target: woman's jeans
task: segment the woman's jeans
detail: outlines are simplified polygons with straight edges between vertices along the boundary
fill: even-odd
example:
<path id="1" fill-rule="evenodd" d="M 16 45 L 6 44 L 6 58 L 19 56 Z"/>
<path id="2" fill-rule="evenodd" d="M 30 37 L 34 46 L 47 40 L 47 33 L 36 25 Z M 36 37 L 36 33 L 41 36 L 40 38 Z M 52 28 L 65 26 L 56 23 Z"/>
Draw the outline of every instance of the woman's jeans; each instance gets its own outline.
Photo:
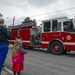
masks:
<path id="1" fill-rule="evenodd" d="M 2 67 L 6 58 L 8 51 L 8 44 L 2 44 L 4 45 L 0 45 L 0 72 L 1 74 Z"/>

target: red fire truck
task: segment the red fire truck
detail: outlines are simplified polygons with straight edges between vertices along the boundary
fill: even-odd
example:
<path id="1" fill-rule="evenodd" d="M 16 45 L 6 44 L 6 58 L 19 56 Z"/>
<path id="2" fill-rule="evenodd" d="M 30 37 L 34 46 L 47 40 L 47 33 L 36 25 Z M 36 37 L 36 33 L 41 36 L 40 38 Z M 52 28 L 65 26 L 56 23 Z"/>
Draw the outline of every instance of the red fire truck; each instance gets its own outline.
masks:
<path id="1" fill-rule="evenodd" d="M 34 47 L 43 48 L 47 48 L 47 51 L 52 53 L 53 54 L 59 55 L 65 53 L 65 52 L 73 50 L 74 52 L 75 48 L 75 23 L 74 19 L 68 19 L 65 17 L 60 17 L 62 18 L 58 18 L 46 20 L 42 21 L 41 30 L 40 32 L 36 25 L 32 23 L 28 23 L 16 26 L 15 25 L 12 29 L 12 37 L 10 41 L 9 39 L 10 43 L 13 43 L 15 40 L 15 38 L 19 38 L 18 37 L 22 39 L 22 42 L 25 47 L 34 48 Z"/>

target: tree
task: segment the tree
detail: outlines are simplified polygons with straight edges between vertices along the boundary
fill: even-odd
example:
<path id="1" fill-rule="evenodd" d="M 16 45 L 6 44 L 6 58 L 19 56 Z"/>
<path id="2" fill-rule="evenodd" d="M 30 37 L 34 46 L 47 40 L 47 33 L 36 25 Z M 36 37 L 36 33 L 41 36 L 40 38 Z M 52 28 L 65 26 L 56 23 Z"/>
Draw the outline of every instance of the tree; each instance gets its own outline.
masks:
<path id="1" fill-rule="evenodd" d="M 26 17 L 22 23 L 24 25 L 36 25 L 36 20 L 34 18 L 33 20 L 29 18 L 31 17 Z"/>

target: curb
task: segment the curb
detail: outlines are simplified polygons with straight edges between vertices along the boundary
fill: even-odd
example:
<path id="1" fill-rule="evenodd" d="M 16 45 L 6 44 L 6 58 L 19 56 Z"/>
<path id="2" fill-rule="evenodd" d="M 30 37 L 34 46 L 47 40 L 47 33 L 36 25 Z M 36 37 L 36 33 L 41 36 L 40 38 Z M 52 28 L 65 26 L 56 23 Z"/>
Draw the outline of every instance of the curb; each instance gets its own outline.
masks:
<path id="1" fill-rule="evenodd" d="M 7 67 L 3 67 L 3 71 L 4 70 L 11 74 L 12 75 L 13 75 L 13 72 L 9 69 Z"/>

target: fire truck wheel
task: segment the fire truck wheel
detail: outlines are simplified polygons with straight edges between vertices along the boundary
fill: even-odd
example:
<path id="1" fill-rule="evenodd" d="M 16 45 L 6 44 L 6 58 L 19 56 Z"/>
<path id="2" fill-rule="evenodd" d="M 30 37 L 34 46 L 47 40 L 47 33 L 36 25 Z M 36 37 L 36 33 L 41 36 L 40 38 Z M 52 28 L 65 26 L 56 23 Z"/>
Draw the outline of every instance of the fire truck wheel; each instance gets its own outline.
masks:
<path id="1" fill-rule="evenodd" d="M 50 48 L 51 53 L 56 55 L 60 55 L 64 53 L 64 49 L 62 43 L 58 41 L 55 41 L 51 43 Z"/>

